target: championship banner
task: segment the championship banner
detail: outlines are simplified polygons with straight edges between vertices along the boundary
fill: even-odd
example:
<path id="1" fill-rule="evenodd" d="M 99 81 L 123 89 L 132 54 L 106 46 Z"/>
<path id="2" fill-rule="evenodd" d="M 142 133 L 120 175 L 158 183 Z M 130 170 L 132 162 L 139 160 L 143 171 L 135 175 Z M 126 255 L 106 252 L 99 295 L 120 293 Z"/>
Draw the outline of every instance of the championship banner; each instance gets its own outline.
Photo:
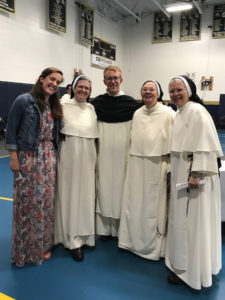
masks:
<path id="1" fill-rule="evenodd" d="M 15 0 L 0 0 L 0 10 L 2 10 L 9 13 L 15 13 Z"/>
<path id="2" fill-rule="evenodd" d="M 171 42 L 172 40 L 172 23 L 173 19 L 166 16 L 161 12 L 156 12 L 154 15 L 154 25 L 153 34 L 152 43 L 160 43 Z"/>
<path id="3" fill-rule="evenodd" d="M 116 57 L 116 46 L 110 43 L 100 39 L 96 37 L 94 37 L 94 44 L 91 48 L 91 54 L 92 64 L 101 68 L 104 68 L 111 65 L 114 65 Z"/>
<path id="4" fill-rule="evenodd" d="M 189 41 L 200 40 L 200 34 L 201 20 L 201 16 L 197 10 L 198 9 L 192 9 L 191 11 L 183 12 L 181 13 L 180 22 L 180 41 Z"/>
<path id="5" fill-rule="evenodd" d="M 66 0 L 49 0 L 49 19 L 48 26 L 49 28 L 58 32 L 66 33 Z"/>
<path id="6" fill-rule="evenodd" d="M 214 5 L 213 24 L 212 37 L 213 38 L 225 38 L 225 3 L 222 4 Z"/>
<path id="7" fill-rule="evenodd" d="M 78 6 L 80 6 L 81 24 L 81 40 L 84 44 L 93 46 L 94 42 L 94 10 L 90 7 L 83 3 L 82 3 Z"/>

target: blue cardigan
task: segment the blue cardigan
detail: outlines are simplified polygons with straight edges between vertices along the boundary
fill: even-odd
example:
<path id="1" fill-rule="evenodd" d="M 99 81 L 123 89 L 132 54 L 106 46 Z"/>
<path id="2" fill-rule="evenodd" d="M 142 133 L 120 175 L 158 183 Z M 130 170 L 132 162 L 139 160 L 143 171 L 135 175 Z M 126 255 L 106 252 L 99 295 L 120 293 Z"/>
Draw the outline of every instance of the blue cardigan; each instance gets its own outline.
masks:
<path id="1" fill-rule="evenodd" d="M 9 114 L 6 130 L 6 148 L 10 151 L 25 150 L 36 151 L 38 143 L 38 139 L 40 132 L 40 119 L 41 113 L 39 108 L 34 97 L 30 94 L 24 94 L 17 97 L 13 104 Z M 60 123 L 60 119 L 54 119 L 53 142 L 56 148 L 58 148 L 58 140 Z"/>

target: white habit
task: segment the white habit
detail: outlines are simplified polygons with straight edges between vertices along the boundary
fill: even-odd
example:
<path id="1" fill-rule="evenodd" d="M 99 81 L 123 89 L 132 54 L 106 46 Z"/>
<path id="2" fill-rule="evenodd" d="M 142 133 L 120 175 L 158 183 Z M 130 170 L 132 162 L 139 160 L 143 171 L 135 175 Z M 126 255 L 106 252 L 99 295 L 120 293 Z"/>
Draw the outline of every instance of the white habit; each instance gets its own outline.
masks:
<path id="1" fill-rule="evenodd" d="M 55 206 L 56 211 L 55 228 L 55 244 L 62 243 L 66 248 L 73 249 L 78 248 L 85 244 L 93 247 L 95 243 L 95 177 L 96 155 L 95 139 L 98 137 L 97 123 L 97 119 L 94 108 L 90 103 L 81 103 L 73 99 L 62 103 L 64 117 L 62 126 L 61 133 L 65 135 L 65 139 L 61 141 L 60 146 L 58 163 L 57 190 Z"/>
<path id="2" fill-rule="evenodd" d="M 174 123 L 172 138 L 171 155 L 171 200 L 169 210 L 169 216 L 168 231 L 166 251 L 166 265 L 178 276 L 191 287 L 195 289 L 201 289 L 201 287 L 208 287 L 212 285 L 212 274 L 217 274 L 221 268 L 221 208 L 220 185 L 218 173 L 217 158 L 222 156 L 222 151 L 214 124 L 211 117 L 204 107 L 189 100 L 185 105 L 178 109 Z M 185 189 L 176 191 L 175 184 L 187 182 L 190 171 L 200 172 L 205 180 L 205 184 L 196 189 Z"/>
<path id="3" fill-rule="evenodd" d="M 144 106 L 135 112 L 133 119 L 131 135 L 131 147 L 129 157 L 123 196 L 121 217 L 119 235 L 119 247 L 127 249 L 136 254 L 147 259 L 157 260 L 164 255 L 165 245 L 165 235 L 167 216 L 167 174 L 169 171 L 169 163 L 170 141 L 173 122 L 175 113 L 172 109 L 157 102 L 153 108 L 149 109 Z"/>
<path id="4" fill-rule="evenodd" d="M 65 94 L 61 97 L 60 101 L 62 105 L 64 102 L 68 102 L 73 101 L 70 97 L 70 95 L 69 94 Z"/>
<path id="5" fill-rule="evenodd" d="M 96 233 L 100 235 L 108 235 L 117 236 L 121 212 L 121 207 L 122 195 L 124 184 L 126 167 L 128 154 L 130 143 L 130 135 L 131 121 L 115 123 L 109 123 L 98 121 L 99 136 L 98 163 L 98 194 L 96 206 Z"/>

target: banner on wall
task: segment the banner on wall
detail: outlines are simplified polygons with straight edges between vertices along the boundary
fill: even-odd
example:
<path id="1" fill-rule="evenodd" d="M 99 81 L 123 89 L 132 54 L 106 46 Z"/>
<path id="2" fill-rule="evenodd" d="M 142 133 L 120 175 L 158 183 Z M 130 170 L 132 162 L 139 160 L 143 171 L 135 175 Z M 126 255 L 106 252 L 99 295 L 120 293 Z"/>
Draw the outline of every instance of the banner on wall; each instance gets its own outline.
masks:
<path id="1" fill-rule="evenodd" d="M 93 8 L 90 7 L 83 3 L 82 3 L 78 6 L 80 6 L 81 26 L 81 40 L 84 44 L 93 46 L 94 42 L 94 12 Z"/>
<path id="2" fill-rule="evenodd" d="M 181 13 L 180 20 L 180 41 L 189 41 L 200 40 L 200 32 L 201 20 L 201 16 L 198 11 L 197 9 L 192 9 L 191 11 L 183 12 Z"/>
<path id="3" fill-rule="evenodd" d="M 49 18 L 48 27 L 53 30 L 58 31 L 56 32 L 66 33 L 66 0 L 49 0 Z"/>
<path id="4" fill-rule="evenodd" d="M 225 5 L 224 3 L 222 4 L 214 5 L 213 23 L 212 38 L 225 38 Z"/>
<path id="5" fill-rule="evenodd" d="M 15 0 L 0 0 L 0 10 L 2 10 L 9 13 L 15 13 Z"/>
<path id="6" fill-rule="evenodd" d="M 111 60 L 116 60 L 116 46 L 112 44 L 97 37 L 94 37 L 94 44 L 91 48 L 91 54 L 95 54 Z"/>
<path id="7" fill-rule="evenodd" d="M 163 12 L 156 12 L 154 15 L 154 26 L 152 43 L 158 43 L 171 42 L 172 40 L 172 17 L 168 18 Z"/>
<path id="8" fill-rule="evenodd" d="M 110 43 L 96 37 L 94 37 L 94 44 L 91 48 L 91 60 L 92 64 L 101 68 L 105 68 L 108 66 L 113 65 L 115 64 L 116 56 L 116 46 Z"/>
<path id="9" fill-rule="evenodd" d="M 91 56 L 91 63 L 93 66 L 97 66 L 97 67 L 105 69 L 107 67 L 115 64 L 115 62 L 106 58 L 93 54 Z"/>

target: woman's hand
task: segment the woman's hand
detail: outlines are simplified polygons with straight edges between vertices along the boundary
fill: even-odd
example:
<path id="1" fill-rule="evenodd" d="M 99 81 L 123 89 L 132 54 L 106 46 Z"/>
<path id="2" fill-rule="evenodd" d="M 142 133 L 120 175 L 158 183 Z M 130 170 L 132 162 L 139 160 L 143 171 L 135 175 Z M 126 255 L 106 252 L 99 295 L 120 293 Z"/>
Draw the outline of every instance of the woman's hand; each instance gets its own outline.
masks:
<path id="1" fill-rule="evenodd" d="M 188 182 L 189 186 L 189 188 L 194 189 L 199 187 L 200 179 L 200 174 L 197 172 L 191 172 L 191 176 Z"/>
<path id="2" fill-rule="evenodd" d="M 18 158 L 17 153 L 16 151 L 10 151 L 10 167 L 11 171 L 16 172 L 20 171 L 19 170 L 19 162 Z"/>

